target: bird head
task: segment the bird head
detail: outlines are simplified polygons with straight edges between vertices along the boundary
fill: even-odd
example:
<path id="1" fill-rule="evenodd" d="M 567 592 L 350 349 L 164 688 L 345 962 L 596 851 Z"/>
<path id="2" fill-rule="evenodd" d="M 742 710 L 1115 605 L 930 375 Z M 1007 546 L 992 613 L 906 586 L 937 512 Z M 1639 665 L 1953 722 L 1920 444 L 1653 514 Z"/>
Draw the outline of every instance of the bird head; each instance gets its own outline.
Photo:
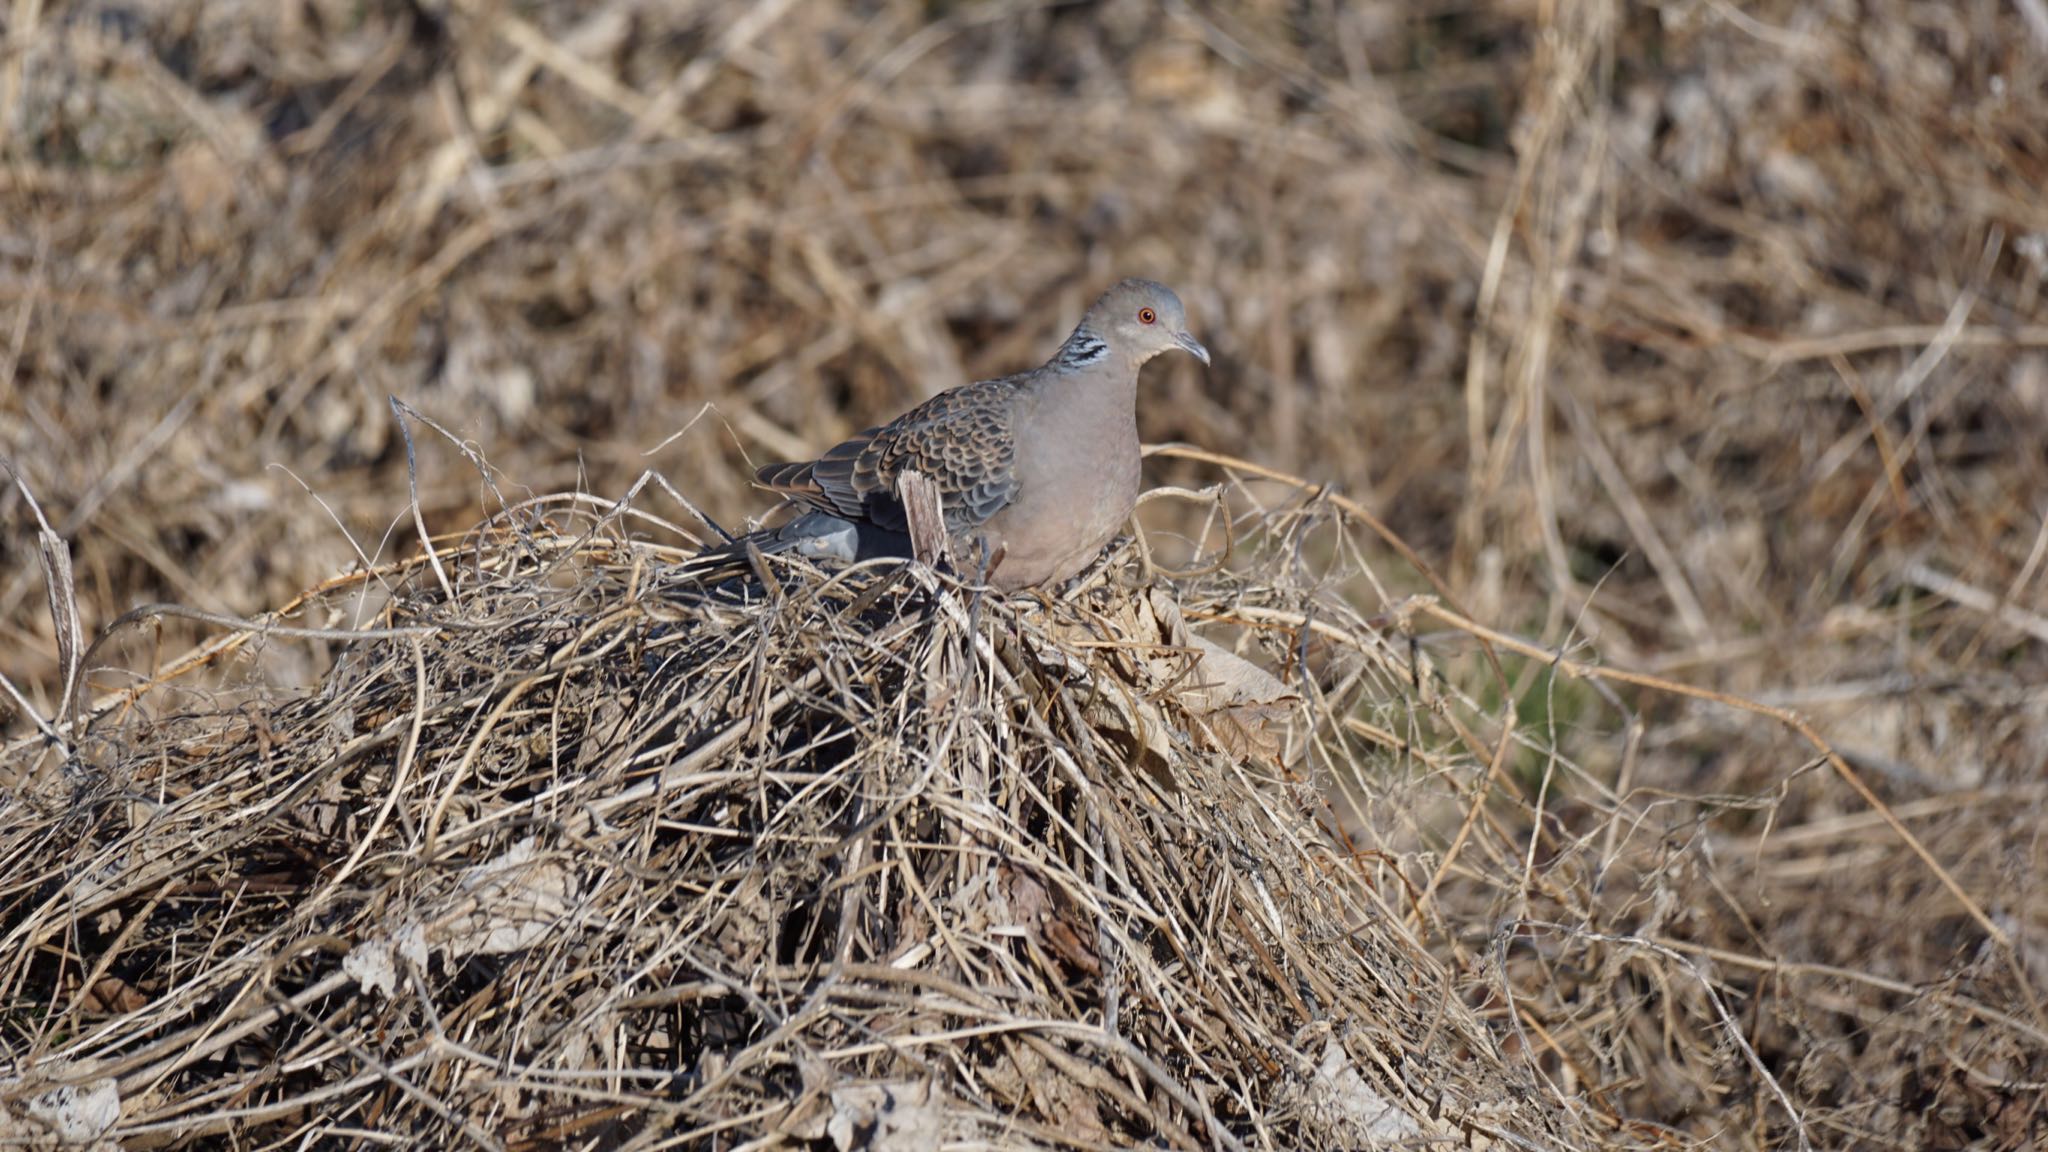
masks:
<path id="1" fill-rule="evenodd" d="M 1210 353 L 1188 332 L 1185 308 L 1175 292 L 1156 282 L 1140 279 L 1125 279 L 1108 290 L 1090 309 L 1082 327 L 1097 333 L 1140 365 L 1160 353 L 1178 349 L 1194 355 L 1206 365 L 1210 363 Z"/>

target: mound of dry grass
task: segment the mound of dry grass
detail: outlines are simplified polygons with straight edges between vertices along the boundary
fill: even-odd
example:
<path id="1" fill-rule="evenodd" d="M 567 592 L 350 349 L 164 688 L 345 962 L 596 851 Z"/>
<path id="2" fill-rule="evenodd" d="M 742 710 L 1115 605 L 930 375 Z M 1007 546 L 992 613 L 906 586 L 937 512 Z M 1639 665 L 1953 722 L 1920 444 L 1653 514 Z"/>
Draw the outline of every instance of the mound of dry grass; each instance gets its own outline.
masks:
<path id="1" fill-rule="evenodd" d="M 1342 725 L 1354 714 L 1410 714 L 1414 668 L 1320 580 L 1286 572 L 1289 540 L 1356 531 L 1299 496 L 1238 526 L 1265 561 L 1169 586 L 1125 587 L 1137 564 L 1117 563 L 1057 601 L 991 599 L 919 566 L 877 565 L 833 575 L 787 566 L 710 594 L 663 578 L 677 552 L 633 541 L 623 529 L 651 522 L 573 498 L 529 504 L 418 561 L 366 571 L 301 600 L 282 621 L 337 619 L 364 590 L 389 598 L 369 632 L 336 631 L 333 669 L 308 690 L 243 686 L 233 658 L 296 641 L 260 628 L 89 708 L 92 724 L 9 751 L 12 804 L 0 826 L 7 987 L 26 992 L 7 1027 L 23 1078 L 0 1085 L 0 1123 L 16 1138 L 61 1114 L 139 1148 L 233 1133 L 240 1143 L 337 1145 L 374 1130 L 437 1146 L 728 1147 L 1356 1148 L 1375 1140 L 1592 1146 L 1585 1121 L 1508 1059 L 1341 841 L 1344 817 L 1312 780 L 1384 773 L 1388 757 Z M 1294 660 L 1312 625 L 1322 675 L 1302 694 L 1259 668 Z M 1191 635 L 1188 618 L 1247 654 Z"/>

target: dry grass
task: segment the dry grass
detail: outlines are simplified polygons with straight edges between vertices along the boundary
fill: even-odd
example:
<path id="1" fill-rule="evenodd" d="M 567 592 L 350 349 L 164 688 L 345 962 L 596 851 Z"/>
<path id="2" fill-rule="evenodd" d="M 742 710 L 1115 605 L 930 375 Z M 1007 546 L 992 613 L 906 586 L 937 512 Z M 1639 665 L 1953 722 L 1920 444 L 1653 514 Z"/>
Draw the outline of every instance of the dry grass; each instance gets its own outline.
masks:
<path id="1" fill-rule="evenodd" d="M 137 690 L 100 699 L 70 754 L 30 741 L 8 757 L 17 802 L 3 834 L 10 988 L 61 992 L 10 1019 L 28 1077 L 6 1091 L 21 1112 L 58 1113 L 47 1093 L 70 1083 L 135 1143 L 184 1143 L 227 1134 L 272 1144 L 400 1131 L 429 1146 L 733 1146 L 750 1139 L 848 1143 L 866 1125 L 879 1146 L 1345 1148 L 1375 1136 L 1588 1143 L 1587 1122 L 1538 1093 L 1530 1070 L 1506 1059 L 1357 859 L 1338 849 L 1344 819 L 1308 777 L 1364 780 L 1394 763 L 1343 719 L 1400 714 L 1417 734 L 1436 727 L 1401 694 L 1417 672 L 1344 602 L 1284 571 L 1292 537 L 1357 529 L 1299 490 L 1287 507 L 1236 526 L 1270 566 L 1142 592 L 1115 566 L 1055 602 L 990 600 L 923 570 L 883 564 L 832 577 L 798 567 L 713 595 L 663 579 L 682 553 L 632 541 L 621 528 L 651 521 L 573 500 L 543 501 L 428 557 L 336 582 L 293 607 L 292 616 L 344 615 L 359 592 L 389 598 L 375 630 L 340 654 L 317 692 L 281 694 L 234 664 L 292 639 L 249 630 Z M 1190 636 L 1181 614 L 1242 632 L 1247 653 L 1280 664 L 1309 620 L 1331 656 L 1313 705 L 1250 663 Z"/>
<path id="2" fill-rule="evenodd" d="M 1145 436 L 1225 450 L 1333 488 L 1233 483 L 1246 549 L 1229 573 L 1172 586 L 1196 626 L 1266 660 L 1305 697 L 1286 757 L 1297 784 L 1251 787 L 1217 767 L 1243 755 L 1208 749 L 1186 792 L 1216 802 L 1199 827 L 1238 830 L 1265 787 L 1293 798 L 1258 826 L 1289 880 L 1329 865 L 1299 783 L 1315 782 L 1350 840 L 1329 894 L 1364 955 L 1447 988 L 1510 1074 L 1540 1076 L 1548 1136 L 1593 1145 L 2028 1147 L 2048 1139 L 2048 16 L 2038 2 L 15 4 L 0 16 L 0 449 L 71 546 L 84 636 L 137 603 L 253 617 L 355 564 L 291 618 L 346 627 L 438 597 L 498 624 L 421 640 L 287 641 L 273 633 L 259 659 L 178 667 L 220 624 L 162 615 L 96 655 L 88 699 L 164 675 L 132 707 L 65 734 L 83 757 L 52 780 L 50 746 L 14 745 L 0 1055 L 49 1070 L 56 1055 L 122 1039 L 130 1056 L 221 1026 L 265 1020 L 162 1082 L 130 1118 L 282 1104 L 369 1077 L 351 1098 L 382 1117 L 538 1140 L 531 1085 L 504 1069 L 625 1067 L 625 1052 L 573 1036 L 617 1007 L 602 989 L 699 984 L 661 949 L 651 913 L 587 922 L 536 950 L 463 959 L 441 945 L 411 1000 L 372 1003 L 375 1045 L 327 1016 L 342 954 L 456 890 L 522 834 L 449 846 L 412 807 L 431 798 L 463 826 L 525 797 L 503 764 L 453 769 L 476 732 L 542 732 L 530 703 L 482 723 L 521 669 L 585 692 L 605 681 L 543 665 L 592 619 L 655 642 L 654 562 L 612 534 L 576 544 L 542 527 L 501 528 L 443 590 L 412 562 L 407 483 L 429 530 L 455 533 L 531 492 L 594 491 L 610 501 L 650 467 L 715 516 L 756 511 L 741 464 L 813 449 L 963 377 L 1041 356 L 1091 294 L 1120 274 L 1174 283 L 1219 364 L 1146 384 Z M 1121 1033 L 1181 1088 L 1221 1094 L 1190 1106 L 1132 1055 L 1051 1031 L 978 1038 L 932 1077 L 983 1124 L 992 1109 L 1060 1124 L 1054 1102 L 961 1096 L 976 1062 L 1037 1039 L 1143 1105 L 1090 1097 L 1113 1141 L 1315 1146 L 1281 1096 L 1315 1038 L 1287 1034 L 1284 1071 L 1216 1075 L 1198 1034 L 1130 1015 Z M 820 795 L 787 823 L 913 794 L 816 933 L 877 952 L 940 929 L 890 919 L 965 817 L 956 756 L 924 790 L 816 765 Z M 980 657 L 970 713 L 1040 751 L 1042 812 L 1072 816 L 1081 780 L 1101 831 L 1015 841 L 1072 870 L 1121 950 L 1141 915 L 1081 866 L 1097 835 L 1149 853 L 1170 843 L 1106 761 L 1054 771 L 1051 748 L 1079 756 L 1105 729 L 1085 716 L 1047 734 Z M 27 501 L 1 493 L 0 670 L 10 739 L 55 728 L 63 683 Z M 376 725 L 447 707 L 385 746 L 340 799 L 291 792 L 303 764 L 239 760 L 349 692 L 392 695 Z M 1357 994 L 1345 1013 L 1236 952 L 1228 1011 L 1261 1036 L 1292 1026 L 1399 1028 L 1399 997 Z M 150 875 L 129 839 L 186 810 L 189 832 L 238 836 L 228 816 L 265 804 L 278 817 L 208 872 L 102 889 L 88 917 L 58 894 Z M 557 819 L 536 866 L 651 908 L 682 892 L 569 838 Z M 1361 616 L 1414 637 L 1426 675 L 1361 682 L 1313 618 L 1371 647 Z M 787 982 L 672 1001 L 658 1033 L 682 1049 L 675 1019 L 790 1020 Z M 412 476 L 390 394 L 488 449 L 499 492 L 444 446 Z M 686 876 L 672 796 L 603 831 Z M 1024 936 L 975 937 L 951 958 L 969 990 L 1001 958 L 1052 994 Z M 923 617 L 904 652 L 1072 638 Z M 487 1101 L 441 1041 L 468 1015 L 502 1063 L 506 1101 Z M 578 1081 L 575 1116 L 609 1105 L 648 1132 L 706 1122 Z M 766 646 L 748 682 L 880 655 Z M 524 972 L 547 1037 L 520 1036 L 486 973 Z M 1208 484 L 1251 474 L 1185 453 L 1154 457 L 1155 482 Z M 764 1053 L 865 1044 L 800 1016 Z M 1216 948 L 1299 938 L 1247 904 Z M 292 1052 L 308 1060 L 249 1096 L 206 1101 Z M 761 637 L 796 627 L 800 597 L 753 608 Z M 1160 997 L 1135 968 L 1076 982 Z M 578 798 L 627 794 L 618 772 L 573 778 Z M 1368 507 L 1434 572 L 1358 526 Z M 907 724 L 900 699 L 832 721 Z M 1163 532 L 1199 521 L 1195 504 L 1146 511 Z M 698 527 L 656 487 L 639 512 Z M 1105 1001 L 1056 1002 L 1099 1030 Z"/>

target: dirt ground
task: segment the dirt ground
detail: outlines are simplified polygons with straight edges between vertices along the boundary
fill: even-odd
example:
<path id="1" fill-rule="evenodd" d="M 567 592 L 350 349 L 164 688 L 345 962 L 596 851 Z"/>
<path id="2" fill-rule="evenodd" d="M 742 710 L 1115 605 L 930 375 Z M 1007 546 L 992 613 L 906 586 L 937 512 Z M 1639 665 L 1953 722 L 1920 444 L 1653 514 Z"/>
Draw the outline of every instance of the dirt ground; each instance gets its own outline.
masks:
<path id="1" fill-rule="evenodd" d="M 948 385 L 1036 364 L 1108 282 L 1140 274 L 1175 285 L 1216 365 L 1161 361 L 1141 388 L 1140 430 L 1320 483 L 1376 514 L 1438 578 L 1463 626 L 1423 617 L 1416 650 L 1517 734 L 1494 763 L 1410 764 L 1400 779 L 1332 781 L 1413 899 L 1418 934 L 1509 1053 L 1595 1116 L 1618 1147 L 2029 1148 L 2048 1138 L 2048 319 L 2048 5 L 2041 0 L 1364 0 L 871 1 L 15 0 L 0 17 L 0 454 L 72 549 L 85 630 L 153 601 L 248 618 L 343 570 L 408 554 L 414 495 L 431 530 L 459 530 L 498 507 L 479 471 L 393 397 L 472 447 L 503 491 L 621 494 L 650 469 L 728 527 L 767 511 L 748 466 L 812 453 Z M 24 738 L 62 690 L 29 504 L 11 481 L 0 497 L 0 732 Z M 219 629 L 170 618 L 116 650 L 93 687 L 109 689 Z M 1203 485 L 1216 467 L 1162 454 L 1147 482 Z M 1432 584 L 1384 548 L 1394 601 Z M 1488 677 L 1474 631 L 1497 633 L 1506 683 Z M 1552 655 L 1638 677 L 1573 679 Z M 688 511 L 651 488 L 645 504 L 688 528 Z"/>

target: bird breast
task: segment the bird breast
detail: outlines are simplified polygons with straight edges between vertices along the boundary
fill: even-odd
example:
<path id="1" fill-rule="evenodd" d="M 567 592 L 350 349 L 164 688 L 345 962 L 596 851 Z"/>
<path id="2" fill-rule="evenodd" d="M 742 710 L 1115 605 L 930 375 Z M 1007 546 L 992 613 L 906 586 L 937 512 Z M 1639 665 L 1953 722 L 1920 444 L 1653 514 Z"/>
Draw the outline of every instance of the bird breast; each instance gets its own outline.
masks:
<path id="1" fill-rule="evenodd" d="M 1054 396 L 1027 417 L 1016 446 L 1016 467 L 1019 483 L 1015 500 L 987 524 L 990 546 L 1001 546 L 1005 557 L 992 578 L 999 587 L 1013 589 L 1063 581 L 1083 568 L 1127 522 L 1139 489 L 1142 465 L 1133 404 L 1108 403 L 1100 395 L 1062 403 Z"/>

